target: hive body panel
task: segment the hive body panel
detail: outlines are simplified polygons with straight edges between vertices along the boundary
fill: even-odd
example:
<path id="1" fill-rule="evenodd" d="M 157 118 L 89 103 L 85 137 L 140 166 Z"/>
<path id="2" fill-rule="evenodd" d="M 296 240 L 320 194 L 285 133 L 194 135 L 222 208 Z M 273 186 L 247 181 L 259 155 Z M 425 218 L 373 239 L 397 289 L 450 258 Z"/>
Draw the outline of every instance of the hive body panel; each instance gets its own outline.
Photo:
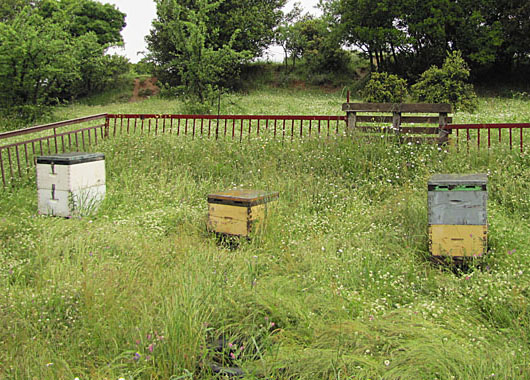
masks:
<path id="1" fill-rule="evenodd" d="M 438 224 L 479 225 L 483 225 L 487 224 L 487 211 L 486 207 L 488 195 L 486 191 L 428 191 L 429 221 L 430 225 Z"/>
<path id="2" fill-rule="evenodd" d="M 43 156 L 37 157 L 36 173 L 38 197 L 38 209 L 39 213 L 50 215 L 68 217 L 76 215 L 85 215 L 96 211 L 106 194 L 105 164 L 103 153 L 68 153 L 49 156 Z"/>
<path id="3" fill-rule="evenodd" d="M 486 253 L 487 245 L 487 226 L 483 225 L 431 225 L 429 228 L 429 244 L 432 256 L 470 257 L 480 257 Z"/>
<path id="4" fill-rule="evenodd" d="M 428 183 L 429 250 L 433 256 L 466 257 L 478 257 L 484 255 L 487 250 L 487 201 L 488 197 L 487 188 L 487 176 L 483 174 L 460 175 L 456 174 L 439 174 L 432 176 Z"/>
<path id="5" fill-rule="evenodd" d="M 257 190 L 233 190 L 233 191 L 211 194 L 208 197 L 208 229 L 218 233 L 230 235 L 245 236 L 247 237 L 256 232 L 261 228 L 265 219 L 268 203 L 278 197 L 278 193 L 268 192 Z"/>

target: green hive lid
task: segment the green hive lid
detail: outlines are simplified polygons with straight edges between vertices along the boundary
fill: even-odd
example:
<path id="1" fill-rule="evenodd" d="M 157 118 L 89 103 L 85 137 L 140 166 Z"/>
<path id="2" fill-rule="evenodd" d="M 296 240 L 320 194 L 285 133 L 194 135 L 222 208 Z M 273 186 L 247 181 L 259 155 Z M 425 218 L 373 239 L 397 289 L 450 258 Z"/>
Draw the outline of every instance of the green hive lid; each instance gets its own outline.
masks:
<path id="1" fill-rule="evenodd" d="M 44 164 L 67 165 L 71 165 L 89 162 L 104 160 L 105 158 L 104 153 L 94 153 L 74 152 L 69 153 L 57 154 L 56 155 L 40 156 L 37 157 L 37 164 Z"/>
<path id="2" fill-rule="evenodd" d="M 431 177 L 428 182 L 428 191 L 479 191 L 481 190 L 486 191 L 488 178 L 486 173 L 479 173 L 477 174 L 436 174 Z"/>
<path id="3" fill-rule="evenodd" d="M 254 190 L 236 189 L 230 191 L 214 193 L 208 195 L 208 203 L 214 203 L 241 206 L 253 206 L 269 202 L 278 198 L 280 193 L 260 190 Z"/>

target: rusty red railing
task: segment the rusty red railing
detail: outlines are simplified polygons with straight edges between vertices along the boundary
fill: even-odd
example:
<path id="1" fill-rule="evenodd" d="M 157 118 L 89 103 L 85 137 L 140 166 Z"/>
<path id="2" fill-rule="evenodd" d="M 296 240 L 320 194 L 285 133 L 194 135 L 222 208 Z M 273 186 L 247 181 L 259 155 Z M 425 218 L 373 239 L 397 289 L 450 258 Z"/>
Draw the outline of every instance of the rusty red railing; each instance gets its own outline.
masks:
<path id="1" fill-rule="evenodd" d="M 497 123 L 493 124 L 452 124 L 448 127 L 455 131 L 454 136 L 456 145 L 458 146 L 463 138 L 468 150 L 473 143 L 473 139 L 475 140 L 477 149 L 479 149 L 485 145 L 490 148 L 494 145 L 499 145 L 503 143 L 503 130 L 509 134 L 504 136 L 504 139 L 508 138 L 509 145 L 510 149 L 518 145 L 521 153 L 524 151 L 524 139 L 525 131 L 530 129 L 530 123 Z M 481 135 L 481 131 L 485 131 L 487 135 Z M 487 138 L 486 142 L 482 141 Z M 491 131 L 497 131 L 496 133 Z"/>
<path id="2" fill-rule="evenodd" d="M 15 182 L 16 178 L 23 178 L 35 164 L 35 160 L 38 155 L 53 154 L 75 150 L 86 150 L 89 146 L 98 144 L 98 132 L 100 140 L 105 137 L 106 124 L 108 120 L 105 113 L 90 116 L 11 131 L 0 133 L 0 144 L 5 144 L 0 146 L 0 170 L 2 183 L 4 187 Z M 78 126 L 83 124 L 83 128 L 72 129 L 72 126 Z M 23 139 L 26 135 L 31 135 L 31 139 Z"/>
<path id="3" fill-rule="evenodd" d="M 264 136 L 272 138 L 292 140 L 296 138 L 341 136 L 347 132 L 346 116 L 240 115 L 182 115 L 160 114 L 100 114 L 81 118 L 0 133 L 0 170 L 3 187 L 16 184 L 18 180 L 24 180 L 34 165 L 37 156 L 73 151 L 84 151 L 92 149 L 100 140 L 122 134 L 171 134 L 193 138 L 231 139 L 241 142 L 254 136 Z M 461 143 L 466 145 L 469 152 L 471 145 L 480 149 L 484 146 L 488 147 L 509 144 L 510 149 L 518 145 L 521 152 L 524 151 L 525 132 L 530 129 L 530 122 L 517 124 L 450 124 L 443 128 L 453 131 L 451 139 L 458 148 Z"/>
<path id="4" fill-rule="evenodd" d="M 168 133 L 194 137 L 198 136 L 211 138 L 229 137 L 241 141 L 245 138 L 250 138 L 254 133 L 257 137 L 266 132 L 274 137 L 290 138 L 324 134 L 328 136 L 345 132 L 346 117 L 342 116 L 268 115 L 203 115 L 143 114 L 108 114 L 109 126 L 109 133 L 114 136 L 118 133 Z"/>
<path id="5" fill-rule="evenodd" d="M 345 133 L 345 116 L 292 116 L 264 115 L 183 115 L 158 114 L 100 114 L 12 131 L 0 133 L 0 144 L 8 143 L 0 146 L 0 170 L 3 187 L 15 184 L 17 180 L 25 178 L 34 165 L 37 156 L 89 149 L 100 140 L 120 134 L 173 134 L 192 137 L 225 138 L 237 139 L 241 142 L 245 138 L 267 134 L 272 137 L 292 140 L 296 137 L 321 136 L 329 136 Z M 24 140 L 24 136 L 31 134 L 32 138 Z"/>

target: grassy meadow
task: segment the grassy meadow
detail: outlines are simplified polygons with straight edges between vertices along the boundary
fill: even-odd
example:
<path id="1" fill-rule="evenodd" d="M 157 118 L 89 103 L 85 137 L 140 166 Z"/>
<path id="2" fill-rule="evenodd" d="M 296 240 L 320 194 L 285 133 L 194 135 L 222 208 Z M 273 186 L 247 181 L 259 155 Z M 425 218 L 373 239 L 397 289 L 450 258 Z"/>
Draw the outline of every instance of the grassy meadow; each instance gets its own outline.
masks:
<path id="1" fill-rule="evenodd" d="M 99 211 L 90 217 L 68 219 L 38 216 L 34 176 L 15 189 L 0 190 L 0 358 L 0 379 L 198 379 L 223 378 L 243 372 L 244 379 L 530 379 L 530 184 L 530 155 L 500 147 L 488 151 L 460 150 L 343 138 L 297 140 L 284 143 L 265 137 L 239 142 L 167 136 L 131 135 L 108 139 L 96 147 L 106 155 L 107 196 Z M 465 268 L 437 265 L 430 262 L 427 243 L 427 180 L 433 173 L 477 173 L 489 173 L 489 255 Z M 265 228 L 249 240 L 223 242 L 206 230 L 207 194 L 236 187 L 280 191 L 280 199 L 270 206 Z M 344 93 L 267 87 L 244 95 L 224 95 L 221 101 L 221 114 L 291 114 L 340 115 Z M 185 109 L 181 103 L 154 97 L 139 103 L 79 104 L 57 109 L 53 119 L 66 119 L 97 113 L 180 113 Z M 529 98 L 482 97 L 477 114 L 455 114 L 455 122 L 528 122 L 530 118 Z"/>

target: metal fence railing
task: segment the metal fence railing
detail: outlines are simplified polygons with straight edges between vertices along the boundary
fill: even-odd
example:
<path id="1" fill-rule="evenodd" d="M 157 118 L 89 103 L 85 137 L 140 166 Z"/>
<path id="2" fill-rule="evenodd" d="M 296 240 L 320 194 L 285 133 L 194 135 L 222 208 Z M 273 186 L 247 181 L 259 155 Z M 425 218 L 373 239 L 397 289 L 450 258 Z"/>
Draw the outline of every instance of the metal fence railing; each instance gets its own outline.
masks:
<path id="1" fill-rule="evenodd" d="M 241 115 L 182 115 L 160 114 L 100 114 L 12 131 L 0 133 L 0 170 L 3 187 L 14 185 L 18 179 L 23 179 L 34 166 L 37 156 L 84 150 L 98 144 L 100 140 L 122 134 L 172 134 L 194 138 L 229 138 L 241 141 L 246 138 L 263 135 L 292 140 L 297 137 L 324 136 L 338 135 L 346 132 L 345 116 Z"/>
<path id="2" fill-rule="evenodd" d="M 259 136 L 265 133 L 273 137 L 293 139 L 297 137 L 308 137 L 314 135 L 320 136 L 344 133 L 346 126 L 344 116 L 269 115 L 180 115 L 164 114 L 160 115 L 152 114 L 108 114 L 109 126 L 109 133 L 113 136 L 120 133 L 143 133 L 152 134 L 167 133 L 194 137 L 223 138 L 229 138 L 242 140 L 253 135 Z"/>
<path id="3" fill-rule="evenodd" d="M 2 183 L 4 187 L 10 184 L 14 184 L 17 178 L 23 178 L 35 164 L 35 160 L 38 155 L 54 154 L 76 150 L 85 150 L 90 146 L 96 144 L 105 137 L 106 124 L 108 120 L 105 113 L 80 118 L 0 133 L 0 170 Z"/>
<path id="4" fill-rule="evenodd" d="M 454 139 L 456 145 L 464 144 L 468 150 L 473 144 L 479 149 L 484 146 L 488 148 L 499 146 L 509 146 L 510 150 L 515 147 L 519 147 L 520 152 L 523 153 L 524 149 L 525 134 L 530 134 L 530 123 L 496 123 L 494 124 L 453 124 L 449 126 L 453 131 Z M 527 141 L 530 141 L 530 136 L 527 136 Z M 485 134 L 480 134 L 482 130 Z"/>
<path id="5" fill-rule="evenodd" d="M 254 136 L 265 136 L 276 139 L 291 140 L 298 138 L 342 136 L 348 132 L 346 116 L 261 115 L 183 115 L 161 114 L 99 114 L 90 116 L 12 131 L 0 133 L 0 166 L 1 180 L 4 187 L 15 185 L 19 179 L 24 179 L 34 166 L 37 156 L 89 150 L 101 140 L 119 135 L 134 134 L 170 134 L 192 138 L 230 139 L 241 142 Z M 507 146 L 511 149 L 518 146 L 520 151 L 524 151 L 526 141 L 530 141 L 530 136 L 525 140 L 525 133 L 530 133 L 530 122 L 517 124 L 447 124 L 443 128 L 451 133 L 450 141 L 458 147 L 465 145 L 469 151 L 470 146 L 483 147 Z M 400 136 L 400 141 L 406 142 L 407 133 Z M 359 128 L 361 133 L 355 135 L 362 137 L 363 128 Z M 400 132 L 408 132 L 403 127 Z"/>

